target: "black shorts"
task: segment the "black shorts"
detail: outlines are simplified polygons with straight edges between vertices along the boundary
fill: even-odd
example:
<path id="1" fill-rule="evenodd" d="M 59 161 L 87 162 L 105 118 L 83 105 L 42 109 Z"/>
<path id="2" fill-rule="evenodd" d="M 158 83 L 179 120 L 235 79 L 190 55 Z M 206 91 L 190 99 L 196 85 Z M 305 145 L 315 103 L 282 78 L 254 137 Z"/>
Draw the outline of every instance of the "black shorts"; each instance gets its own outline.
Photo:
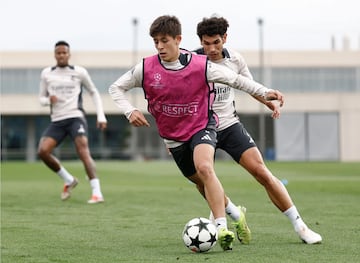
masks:
<path id="1" fill-rule="evenodd" d="M 206 143 L 212 145 L 215 149 L 217 141 L 217 135 L 215 129 L 203 129 L 196 133 L 191 139 L 191 140 L 177 147 L 169 149 L 178 167 L 182 173 L 186 177 L 190 177 L 196 173 L 195 165 L 194 167 L 193 153 L 195 146 Z"/>
<path id="2" fill-rule="evenodd" d="M 240 159 L 242 154 L 248 149 L 252 147 L 256 147 L 255 142 L 246 130 L 242 123 L 237 123 L 221 131 L 218 131 L 217 136 L 218 142 L 216 147 L 225 151 L 238 163 Z"/>
<path id="3" fill-rule="evenodd" d="M 64 140 L 66 136 L 70 136 L 72 140 L 74 140 L 76 136 L 87 136 L 88 132 L 88 128 L 87 121 L 83 118 L 69 118 L 71 119 L 60 120 L 62 121 L 51 122 L 51 123 L 47 128 L 42 135 L 42 137 L 50 137 L 56 140 L 58 146 L 63 140 Z"/>

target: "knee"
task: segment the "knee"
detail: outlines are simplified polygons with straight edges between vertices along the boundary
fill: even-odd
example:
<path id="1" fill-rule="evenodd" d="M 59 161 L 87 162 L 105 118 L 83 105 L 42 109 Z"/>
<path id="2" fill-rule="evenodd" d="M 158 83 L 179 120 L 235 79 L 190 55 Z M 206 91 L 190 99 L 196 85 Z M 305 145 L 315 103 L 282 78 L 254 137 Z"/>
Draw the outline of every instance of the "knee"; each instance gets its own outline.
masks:
<path id="1" fill-rule="evenodd" d="M 213 165 L 211 163 L 207 162 L 203 162 L 201 163 L 196 165 L 196 169 L 199 175 L 208 175 L 212 173 L 213 171 Z"/>
<path id="2" fill-rule="evenodd" d="M 38 149 L 37 154 L 40 159 L 44 159 L 45 158 L 50 154 L 49 150 L 44 147 L 40 145 Z"/>

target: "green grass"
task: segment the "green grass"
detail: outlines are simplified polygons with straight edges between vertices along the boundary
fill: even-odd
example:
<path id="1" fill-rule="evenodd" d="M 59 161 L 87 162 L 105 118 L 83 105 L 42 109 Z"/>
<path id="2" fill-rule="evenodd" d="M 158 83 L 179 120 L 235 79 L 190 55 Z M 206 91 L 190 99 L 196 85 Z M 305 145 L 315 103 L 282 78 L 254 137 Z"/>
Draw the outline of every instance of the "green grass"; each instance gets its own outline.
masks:
<path id="1" fill-rule="evenodd" d="M 72 198 L 64 202 L 60 201 L 62 182 L 41 163 L 1 162 L 1 263 L 35 263 L 56 262 L 60 263 L 155 262 L 296 262 L 359 262 L 360 256 L 359 246 L 360 242 L 360 163 L 288 163 L 272 162 L 267 165 L 279 179 L 286 178 L 289 182 L 287 187 L 305 222 L 312 228 L 323 236 L 323 245 L 303 245 L 294 232 L 290 223 L 270 202 L 263 188 L 248 174 L 241 168 L 232 162 L 216 162 L 216 171 L 224 186 L 227 193 L 233 201 L 248 207 L 247 220 L 253 234 L 253 240 L 249 246 L 243 246 L 236 240 L 233 251 L 223 252 L 217 244 L 209 253 L 198 254 L 192 253 L 182 244 L 181 235 L 184 224 L 191 218 L 200 216 L 207 217 L 209 213 L 206 203 L 187 180 L 183 178 L 173 162 L 152 162 L 97 162 L 97 168 L 106 202 L 99 205 L 89 205 L 85 202 L 90 196 L 90 185 L 85 179 L 82 163 L 76 162 L 64 162 L 65 167 L 80 179 L 80 183 L 73 193 Z"/>

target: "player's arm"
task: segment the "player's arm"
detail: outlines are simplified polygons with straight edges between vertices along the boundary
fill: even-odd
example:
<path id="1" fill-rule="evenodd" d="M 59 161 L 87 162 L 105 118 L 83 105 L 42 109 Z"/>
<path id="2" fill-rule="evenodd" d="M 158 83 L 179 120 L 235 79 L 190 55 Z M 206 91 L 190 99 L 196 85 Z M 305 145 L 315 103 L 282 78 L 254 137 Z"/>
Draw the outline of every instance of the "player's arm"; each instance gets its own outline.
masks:
<path id="1" fill-rule="evenodd" d="M 48 70 L 48 67 L 41 72 L 40 79 L 39 102 L 40 101 L 41 106 L 48 106 L 52 104 L 55 104 L 58 100 L 54 92 L 52 95 L 51 90 L 49 92 L 48 85 L 46 79 L 46 74 Z"/>
<path id="2" fill-rule="evenodd" d="M 273 101 L 269 101 L 260 96 L 256 95 L 251 95 L 252 97 L 269 108 L 272 112 L 272 118 L 276 119 L 280 117 L 280 104 Z M 246 63 L 244 58 L 238 53 L 234 53 L 235 57 L 236 56 L 239 69 L 239 73 L 243 76 L 244 76 L 250 79 L 253 79 L 252 75 Z"/>
<path id="3" fill-rule="evenodd" d="M 104 113 L 103 106 L 100 95 L 97 89 L 95 89 L 94 91 L 93 89 L 92 98 L 94 103 L 97 111 L 97 128 L 103 130 L 107 128 L 107 121 Z"/>
<path id="4" fill-rule="evenodd" d="M 80 68 L 77 70 L 81 71 L 82 84 L 90 94 L 91 96 L 97 112 L 97 127 L 103 130 L 107 128 L 107 121 L 104 113 L 103 104 L 99 93 L 97 89 L 90 76 L 85 68 Z"/>
<path id="5" fill-rule="evenodd" d="M 207 68 L 207 81 L 217 83 L 222 83 L 243 91 L 252 95 L 260 96 L 267 100 L 279 100 L 281 106 L 284 102 L 284 97 L 279 91 L 267 88 L 261 84 L 234 72 L 234 71 L 224 66 L 208 61 Z"/>
<path id="6" fill-rule="evenodd" d="M 126 117 L 132 125 L 136 127 L 143 126 L 150 126 L 144 115 L 137 108 L 132 105 L 126 97 L 125 93 L 131 89 L 135 87 L 142 87 L 142 83 L 143 67 L 141 62 L 133 68 L 124 74 L 113 83 L 109 88 L 109 93 L 116 105 L 120 110 L 120 112 L 125 114 Z"/>
<path id="7" fill-rule="evenodd" d="M 40 81 L 39 98 L 40 104 L 43 106 L 47 106 L 51 104 L 51 98 L 50 100 L 51 93 L 50 95 L 47 88 L 47 84 L 45 76 L 46 74 L 46 69 L 45 69 L 41 72 Z"/>
<path id="8" fill-rule="evenodd" d="M 237 58 L 237 62 L 239 67 L 239 74 L 252 80 L 253 80 L 253 77 L 250 71 L 244 58 L 238 53 L 234 53 L 235 57 Z"/>
<path id="9" fill-rule="evenodd" d="M 271 117 L 274 119 L 278 119 L 280 116 L 280 107 L 281 107 L 279 103 L 271 100 L 265 100 L 263 97 L 259 96 L 250 95 L 254 98 L 266 106 L 272 111 Z"/>

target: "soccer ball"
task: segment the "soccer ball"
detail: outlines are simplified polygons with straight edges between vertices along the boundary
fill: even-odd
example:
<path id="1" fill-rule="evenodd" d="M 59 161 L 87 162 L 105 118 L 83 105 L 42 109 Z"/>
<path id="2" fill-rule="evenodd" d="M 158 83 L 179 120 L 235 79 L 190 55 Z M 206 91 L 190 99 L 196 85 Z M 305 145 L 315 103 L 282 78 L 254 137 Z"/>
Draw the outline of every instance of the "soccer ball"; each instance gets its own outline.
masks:
<path id="1" fill-rule="evenodd" d="M 216 243 L 218 237 L 218 233 L 216 228 L 214 224 L 208 219 L 200 217 L 194 218 L 187 222 L 182 233 L 183 241 L 186 247 L 188 247 L 191 251 L 199 253 L 209 251 Z"/>

